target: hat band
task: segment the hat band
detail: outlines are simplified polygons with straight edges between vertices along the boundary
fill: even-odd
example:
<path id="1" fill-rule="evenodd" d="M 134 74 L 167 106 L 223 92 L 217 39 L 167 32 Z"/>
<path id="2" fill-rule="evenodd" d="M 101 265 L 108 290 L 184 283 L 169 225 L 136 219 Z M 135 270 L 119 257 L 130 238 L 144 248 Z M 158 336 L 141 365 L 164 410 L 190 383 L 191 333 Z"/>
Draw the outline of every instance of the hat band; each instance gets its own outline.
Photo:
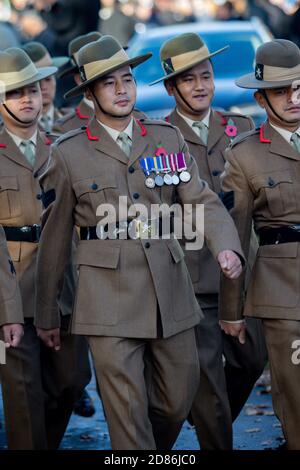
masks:
<path id="1" fill-rule="evenodd" d="M 173 73 L 177 71 L 187 67 L 190 62 L 191 66 L 194 62 L 200 62 L 206 59 L 211 55 L 208 49 L 204 44 L 201 48 L 175 56 L 165 61 L 163 61 L 163 65 L 164 69 L 167 74 Z"/>
<path id="2" fill-rule="evenodd" d="M 33 63 L 31 63 L 23 69 L 19 71 L 0 73 L 0 82 L 3 82 L 6 87 L 15 85 L 16 84 L 20 83 L 32 78 L 39 73 L 38 72 L 38 71 Z"/>
<path id="3" fill-rule="evenodd" d="M 262 64 L 256 64 L 255 75 L 258 80 L 270 81 L 274 82 L 278 81 L 293 80 L 300 79 L 300 63 L 294 67 L 289 68 L 279 67 L 270 66 Z"/>
<path id="4" fill-rule="evenodd" d="M 37 68 L 53 66 L 53 60 L 52 60 L 50 55 L 49 54 L 45 54 L 40 60 L 34 62 L 34 63 Z"/>
<path id="5" fill-rule="evenodd" d="M 80 67 L 81 73 L 83 67 L 85 77 L 83 81 L 92 79 L 98 75 L 110 70 L 113 66 L 122 65 L 122 62 L 129 60 L 129 58 L 125 51 L 122 49 L 108 59 L 99 60 L 85 64 L 82 68 Z"/>

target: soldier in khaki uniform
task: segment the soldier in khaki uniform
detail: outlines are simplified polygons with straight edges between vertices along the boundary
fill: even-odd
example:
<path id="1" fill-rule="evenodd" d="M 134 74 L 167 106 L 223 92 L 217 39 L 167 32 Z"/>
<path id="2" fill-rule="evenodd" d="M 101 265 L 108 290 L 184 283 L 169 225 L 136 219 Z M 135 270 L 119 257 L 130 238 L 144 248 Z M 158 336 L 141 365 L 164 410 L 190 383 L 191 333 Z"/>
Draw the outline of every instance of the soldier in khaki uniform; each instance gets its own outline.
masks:
<path id="1" fill-rule="evenodd" d="M 177 199 L 181 204 L 205 203 L 205 232 L 210 248 L 228 276 L 236 278 L 241 271 L 241 262 L 236 253 L 241 253 L 239 242 L 231 219 L 217 197 L 199 177 L 197 168 L 179 131 L 164 121 L 136 120 L 132 115 L 137 89 L 130 69 L 146 60 L 151 54 L 130 59 L 117 41 L 112 36 L 104 36 L 97 41 L 89 44 L 79 50 L 78 61 L 83 83 L 67 94 L 72 97 L 86 90 L 87 96 L 94 101 L 96 116 L 87 129 L 73 131 L 60 138 L 55 144 L 47 170 L 40 178 L 46 208 L 43 218 L 43 227 L 37 272 L 38 300 L 36 324 L 46 344 L 59 344 L 59 323 L 56 311 L 56 294 L 69 252 L 69 247 L 74 224 L 80 227 L 81 237 L 77 253 L 79 277 L 72 327 L 73 333 L 87 335 L 93 356 L 113 449 L 166 449 L 171 448 L 186 417 L 198 385 L 199 372 L 194 327 L 202 317 L 184 261 L 184 254 L 177 240 L 171 235 L 154 239 L 149 237 L 150 209 L 153 204 L 165 203 L 165 209 Z M 172 170 L 168 172 L 169 185 L 162 183 L 163 177 L 159 168 L 154 174 L 145 176 L 141 166 L 149 155 L 156 166 L 160 157 L 159 152 L 172 154 Z M 127 213 L 138 206 L 148 210 L 149 218 L 143 219 Z M 99 213 L 108 205 L 117 212 L 116 221 L 112 212 L 107 219 Z M 145 380 L 145 352 L 151 364 L 151 377 Z M 161 219 L 157 218 L 158 233 L 164 234 L 163 214 Z M 180 157 L 185 173 L 178 177 Z M 48 279 L 51 271 L 57 273 L 57 278 Z M 214 223 L 220 221 L 222 230 Z M 59 257 L 53 256 L 54 252 L 59 252 Z"/>
<path id="2" fill-rule="evenodd" d="M 37 128 L 42 102 L 39 81 L 52 74 L 58 69 L 51 67 L 38 70 L 24 51 L 15 47 L 0 53 L 0 81 L 5 84 L 5 94 L 0 105 L 4 126 L 0 134 L 0 221 L 5 231 L 9 252 L 16 270 L 21 292 L 25 319 L 24 328 L 24 335 L 18 348 L 8 350 L 6 366 L 1 368 L 1 374 L 8 448 L 13 449 L 54 449 L 58 447 L 70 417 L 75 399 L 79 396 L 91 376 L 77 369 L 83 353 L 87 354 L 87 347 L 82 345 L 83 338 L 75 338 L 67 334 L 68 324 L 72 308 L 75 278 L 75 274 L 70 266 L 64 279 L 63 293 L 59 298 L 57 312 L 64 332 L 61 352 L 50 352 L 39 339 L 33 323 L 35 291 L 35 274 L 40 226 L 39 226 L 42 207 L 38 177 L 48 159 L 51 141 L 49 137 L 40 133 Z"/>
<path id="3" fill-rule="evenodd" d="M 223 279 L 220 311 L 222 320 L 222 326 L 226 333 L 235 336 L 243 334 L 244 325 L 240 321 L 242 315 L 261 318 L 264 330 L 270 363 L 274 410 L 281 422 L 288 449 L 300 449 L 300 375 L 299 354 L 300 320 L 299 284 L 300 262 L 299 248 L 300 236 L 300 209 L 299 200 L 300 176 L 300 100 L 291 84 L 299 85 L 300 75 L 300 52 L 298 47 L 290 41 L 278 39 L 264 44 L 257 49 L 255 73 L 239 78 L 236 82 L 238 86 L 256 89 L 255 96 L 258 102 L 267 112 L 268 120 L 258 129 L 236 139 L 226 153 L 227 160 L 222 185 L 231 206 L 231 212 L 239 232 L 245 252 L 248 253 L 252 219 L 259 238 L 259 248 L 251 277 L 243 311 L 243 280 L 234 282 L 234 288 Z"/>
<path id="4" fill-rule="evenodd" d="M 198 345 L 201 373 L 200 386 L 191 412 L 201 449 L 232 449 L 232 421 L 238 416 L 265 364 L 267 355 L 260 321 L 255 319 L 249 320 L 246 344 L 240 344 L 237 340 L 222 334 L 218 321 L 218 298 L 220 279 L 220 270 L 208 247 L 204 246 L 201 250 L 185 251 L 185 258 L 193 284 L 197 299 L 204 314 L 204 319 L 196 328 L 199 339 Z M 161 47 L 160 56 L 165 75 L 154 83 L 164 80 L 167 93 L 175 98 L 176 107 L 166 120 L 179 128 L 198 166 L 201 176 L 215 193 L 220 194 L 220 176 L 224 168 L 225 161 L 224 152 L 233 137 L 254 127 L 251 119 L 236 113 L 215 111 L 211 107 L 215 87 L 211 57 L 227 49 L 226 47 L 211 53 L 200 37 L 194 33 L 186 33 L 168 40 Z M 226 359 L 225 369 L 223 366 L 222 353 Z"/>
<path id="5" fill-rule="evenodd" d="M 0 327 L 2 327 L 2 334 L 3 340 L 6 344 L 6 347 L 17 347 L 23 335 L 23 328 L 22 324 L 24 323 L 21 296 L 16 276 L 16 272 L 12 261 L 10 258 L 7 248 L 5 233 L 2 227 L 0 225 L 0 275 L 1 279 L 0 288 Z"/>
<path id="6" fill-rule="evenodd" d="M 73 110 L 70 108 L 62 108 L 58 109 L 54 104 L 56 92 L 56 81 L 55 74 L 54 74 L 40 81 L 40 85 L 43 99 L 43 108 L 39 120 L 39 128 L 47 133 L 52 133 L 52 131 L 55 126 L 57 120 L 61 119 L 64 115 L 68 114 Z M 51 57 L 48 51 L 44 45 L 38 42 L 28 42 L 23 47 L 23 48 L 37 68 L 48 67 L 52 66 L 57 68 L 59 70 L 68 63 L 69 59 L 68 57 Z"/>

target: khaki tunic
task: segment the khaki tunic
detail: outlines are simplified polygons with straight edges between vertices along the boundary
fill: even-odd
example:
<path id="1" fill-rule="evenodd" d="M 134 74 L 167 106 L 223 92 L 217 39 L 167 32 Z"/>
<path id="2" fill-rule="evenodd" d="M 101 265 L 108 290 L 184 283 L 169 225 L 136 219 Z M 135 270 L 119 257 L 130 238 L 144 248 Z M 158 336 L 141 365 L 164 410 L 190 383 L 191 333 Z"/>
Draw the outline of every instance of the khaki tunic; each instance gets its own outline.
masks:
<path id="1" fill-rule="evenodd" d="M 14 266 L 10 258 L 7 248 L 6 240 L 4 231 L 0 225 L 0 275 L 1 279 L 0 286 L 0 326 L 9 323 L 23 323 L 23 316 L 22 303 Z"/>
<path id="2" fill-rule="evenodd" d="M 120 196 L 127 196 L 127 207 L 137 202 L 145 205 L 150 213 L 150 205 L 165 203 L 170 206 L 175 202 L 195 204 L 205 203 L 205 237 L 215 258 L 221 250 L 228 249 L 241 253 L 240 243 L 231 219 L 219 199 L 200 178 L 194 159 L 190 157 L 187 147 L 178 129 L 164 122 L 146 120 L 134 122 L 133 143 L 129 159 L 98 122 L 93 119 L 89 129 L 75 131 L 59 139 L 53 146 L 52 155 L 47 169 L 40 179 L 47 207 L 43 219 L 43 226 L 38 264 L 37 285 L 37 325 L 43 328 L 54 328 L 58 326 L 57 311 L 55 300 L 60 278 L 69 255 L 69 245 L 74 224 L 81 227 L 96 226 L 100 219 L 96 214 L 97 208 L 100 204 L 108 203 L 117 208 Z M 184 254 L 177 240 L 171 238 L 151 240 L 89 240 L 80 242 L 77 253 L 77 265 L 79 269 L 79 277 L 73 321 L 73 332 L 80 334 L 146 338 L 157 338 L 157 301 L 159 305 L 164 338 L 196 326 L 201 317 L 200 309 L 194 295 L 190 278 L 184 261 Z M 180 183 L 178 187 L 166 186 L 150 189 L 145 186 L 145 177 L 139 163 L 140 158 L 155 154 L 157 147 L 162 145 L 170 153 L 185 152 L 188 168 L 192 176 L 188 183 Z M 49 271 L 57 275 L 49 278 Z"/>
<path id="3" fill-rule="evenodd" d="M 245 253 L 249 250 L 252 216 L 254 223 L 255 229 L 279 227 L 294 224 L 300 224 L 300 201 L 299 197 L 300 185 L 300 156 L 288 142 L 267 123 L 261 132 L 254 132 L 242 141 L 235 144 L 226 153 L 227 161 L 223 178 L 222 187 L 225 192 L 234 191 L 233 206 L 230 212 L 236 224 Z M 300 265 L 300 243 L 285 243 L 284 244 L 260 246 L 253 269 L 244 309 L 244 315 L 265 318 L 296 320 L 300 320 L 300 291 L 299 287 Z M 235 320 L 241 318 L 243 307 L 243 280 L 238 280 L 231 284 L 230 290 L 227 280 L 222 278 L 222 289 L 221 317 L 226 320 Z"/>
<path id="4" fill-rule="evenodd" d="M 198 166 L 201 177 L 206 181 L 211 189 L 217 194 L 221 192 L 220 176 L 223 171 L 225 162 L 225 150 L 231 141 L 230 137 L 226 134 L 227 121 L 231 119 L 236 127 L 238 134 L 248 131 L 254 127 L 252 119 L 238 114 L 227 112 L 220 113 L 213 110 L 210 115 L 208 141 L 206 146 L 204 143 L 181 116 L 174 110 L 169 117 L 168 121 L 179 128 L 189 148 L 190 153 L 194 158 Z M 185 252 L 185 258 L 196 294 L 218 294 L 220 282 L 220 270 L 218 264 L 206 245 L 201 250 Z"/>

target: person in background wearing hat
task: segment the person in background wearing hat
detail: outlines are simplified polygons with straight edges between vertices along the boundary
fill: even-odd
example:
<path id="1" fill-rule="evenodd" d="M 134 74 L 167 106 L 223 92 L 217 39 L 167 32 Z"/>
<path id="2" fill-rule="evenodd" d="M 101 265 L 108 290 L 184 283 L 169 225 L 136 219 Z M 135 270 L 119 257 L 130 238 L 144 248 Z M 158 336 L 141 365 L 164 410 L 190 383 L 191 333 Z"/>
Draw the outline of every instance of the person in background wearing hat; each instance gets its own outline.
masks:
<path id="1" fill-rule="evenodd" d="M 5 343 L 5 347 L 17 347 L 19 344 L 23 335 L 23 325 L 24 321 L 21 296 L 14 266 L 8 252 L 5 233 L 1 225 L 0 227 L 0 275 L 1 279 L 0 288 L 0 326 L 1 338 Z"/>
<path id="2" fill-rule="evenodd" d="M 56 67 L 46 67 L 38 70 L 24 50 L 16 48 L 10 48 L 0 54 L 0 80 L 3 86 L 1 97 L 0 111 L 3 118 L 4 125 L 0 135 L 0 187 L 0 220 L 6 235 L 9 252 L 15 268 L 21 291 L 24 315 L 24 335 L 18 348 L 9 348 L 7 352 L 6 365 L 1 368 L 1 375 L 8 449 L 54 449 L 58 448 L 69 420 L 75 400 L 79 397 L 90 378 L 89 374 L 80 373 L 81 383 L 79 379 L 77 369 L 81 359 L 82 338 L 75 338 L 67 333 L 73 301 L 74 285 L 76 277 L 75 269 L 69 264 L 63 282 L 62 292 L 58 300 L 57 312 L 64 332 L 61 351 L 55 353 L 47 349 L 38 337 L 34 324 L 35 275 L 42 207 L 38 177 L 48 159 L 51 141 L 49 136 L 45 136 L 38 131 L 38 121 L 42 106 L 42 98 L 39 81 L 56 72 Z"/>
<path id="3" fill-rule="evenodd" d="M 67 132 L 81 127 L 88 124 L 89 120 L 94 116 L 94 107 L 93 102 L 84 96 L 74 110 L 71 111 L 57 120 L 53 129 L 54 133 L 63 134 Z M 102 35 L 98 32 L 95 31 L 78 37 L 70 41 L 68 49 L 69 55 L 69 62 L 59 71 L 58 75 L 59 79 L 72 75 L 76 84 L 81 85 L 81 80 L 77 63 L 78 53 L 80 48 L 90 43 L 99 39 Z"/>
<path id="4" fill-rule="evenodd" d="M 239 78 L 236 82 L 239 87 L 256 89 L 254 96 L 261 107 L 265 109 L 268 119 L 260 128 L 243 135 L 234 140 L 226 153 L 225 171 L 222 180 L 222 187 L 230 202 L 232 216 L 236 224 L 245 252 L 248 253 L 252 219 L 260 244 L 246 296 L 245 305 L 243 305 L 243 277 L 229 286 L 226 280 L 222 278 L 221 287 L 221 305 L 220 310 L 222 327 L 227 334 L 238 337 L 244 331 L 243 315 L 261 318 L 269 356 L 274 410 L 281 423 L 288 449 L 300 449 L 300 371 L 299 366 L 300 313 L 299 286 L 300 258 L 299 248 L 300 236 L 300 207 L 299 202 L 300 180 L 300 107 L 299 90 L 294 89 L 300 84 L 300 52 L 298 46 L 287 40 L 277 39 L 260 46 L 257 50 L 255 72 Z"/>
<path id="5" fill-rule="evenodd" d="M 71 112 L 71 108 L 63 108 L 59 109 L 55 107 L 54 103 L 56 92 L 56 81 L 55 74 L 53 74 L 40 81 L 40 85 L 42 94 L 43 104 L 42 112 L 39 119 L 39 125 L 41 129 L 47 133 L 52 133 L 52 130 L 57 120 L 61 118 L 65 115 Z M 68 63 L 69 59 L 68 57 L 51 57 L 48 51 L 44 45 L 38 42 L 28 42 L 22 47 L 38 69 L 45 67 L 52 66 L 56 67 L 59 71 L 62 67 Z"/>
<path id="6" fill-rule="evenodd" d="M 201 373 L 200 385 L 191 412 L 192 420 L 195 426 L 201 449 L 232 449 L 232 421 L 237 417 L 245 403 L 257 379 L 261 374 L 266 362 L 266 354 L 261 326 L 257 320 L 250 320 L 245 344 L 241 344 L 236 340 L 222 335 L 218 320 L 218 298 L 220 279 L 220 268 L 206 245 L 200 250 L 189 250 L 185 252 L 185 258 L 194 287 L 195 294 L 204 314 L 204 320 L 196 327 Z M 165 75 L 152 84 L 163 80 L 168 94 L 175 99 L 176 107 L 166 119 L 170 123 L 179 128 L 198 166 L 201 175 L 215 193 L 220 194 L 220 176 L 224 168 L 224 152 L 234 136 L 253 128 L 252 119 L 235 113 L 214 111 L 211 107 L 215 89 L 213 67 L 211 60 L 213 56 L 226 50 L 227 46 L 211 54 L 201 37 L 194 33 L 186 33 L 166 41 L 161 47 L 160 56 Z M 226 364 L 224 369 L 222 354 L 226 359 Z"/>
<path id="7" fill-rule="evenodd" d="M 54 105 L 54 102 L 56 90 L 56 80 L 54 75 L 51 75 L 40 81 L 40 85 L 43 102 L 43 110 L 39 120 L 39 127 L 48 134 L 52 133 L 52 129 L 55 128 L 56 121 L 65 115 L 71 112 L 70 108 L 57 109 Z M 47 50 L 41 43 L 35 42 L 29 42 L 23 46 L 23 48 L 38 69 L 42 69 L 44 67 L 54 66 L 59 70 L 70 61 L 68 57 L 54 57 L 52 58 Z M 74 412 L 79 415 L 85 417 L 89 417 L 93 416 L 95 412 L 95 408 L 87 391 L 84 390 L 83 394 L 75 404 L 74 408 Z M 82 370 L 85 371 L 90 370 L 88 353 L 88 349 L 84 348 L 82 351 Z"/>
<path id="8" fill-rule="evenodd" d="M 165 122 L 132 118 L 136 97 L 136 86 L 131 69 L 147 60 L 151 54 L 130 58 L 115 38 L 105 36 L 81 48 L 78 55 L 78 62 L 82 83 L 66 94 L 73 97 L 83 92 L 94 102 L 96 114 L 87 129 L 79 129 L 63 136 L 54 144 L 52 156 L 46 170 L 40 178 L 45 207 L 37 276 L 37 316 L 35 320 L 40 336 L 50 346 L 59 344 L 59 321 L 55 312 L 56 295 L 65 264 L 69 256 L 69 247 L 74 224 L 80 228 L 81 238 L 77 253 L 79 275 L 72 327 L 73 333 L 86 335 L 91 348 L 113 449 L 171 449 L 190 408 L 199 381 L 199 363 L 196 348 L 194 326 L 201 320 L 201 310 L 196 300 L 180 246 L 172 234 L 156 239 L 141 236 L 141 230 L 149 234 L 151 221 L 143 218 L 128 217 L 127 210 L 141 210 L 133 204 L 141 203 L 149 211 L 153 204 L 165 203 L 169 208 L 174 202 L 205 204 L 205 235 L 212 251 L 226 274 L 234 279 L 242 272 L 240 243 L 231 219 L 219 199 L 199 177 L 197 168 L 178 129 Z M 107 220 L 96 215 L 108 204 L 118 212 L 115 221 L 112 214 Z M 163 216 L 156 219 L 160 233 L 165 235 Z M 146 353 L 151 365 L 151 374 L 144 375 Z M 223 228 L 216 227 L 215 220 L 219 220 Z M 150 172 L 147 161 L 155 173 Z M 49 275 L 56 272 L 56 279 Z M 107 238 L 107 229 L 112 234 Z"/>

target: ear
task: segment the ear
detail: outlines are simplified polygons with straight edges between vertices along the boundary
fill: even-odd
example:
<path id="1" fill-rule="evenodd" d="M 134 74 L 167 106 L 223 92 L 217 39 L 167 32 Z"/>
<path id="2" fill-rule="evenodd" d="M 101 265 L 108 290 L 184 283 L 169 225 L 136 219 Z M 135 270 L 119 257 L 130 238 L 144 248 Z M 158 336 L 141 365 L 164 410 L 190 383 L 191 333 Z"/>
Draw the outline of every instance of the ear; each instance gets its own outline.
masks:
<path id="1" fill-rule="evenodd" d="M 77 85 L 80 85 L 82 82 L 80 76 L 80 74 L 79 73 L 75 73 L 74 76 L 74 80 Z"/>
<path id="2" fill-rule="evenodd" d="M 170 80 L 168 80 L 164 82 L 164 85 L 169 96 L 174 96 L 174 86 L 172 81 Z"/>
<path id="3" fill-rule="evenodd" d="M 265 109 L 266 107 L 265 99 L 261 92 L 257 90 L 256 92 L 255 90 L 254 97 L 255 99 L 258 104 L 261 108 Z"/>
<path id="4" fill-rule="evenodd" d="M 88 99 L 92 101 L 93 101 L 93 96 L 89 88 L 86 88 L 84 92 L 84 96 Z"/>

